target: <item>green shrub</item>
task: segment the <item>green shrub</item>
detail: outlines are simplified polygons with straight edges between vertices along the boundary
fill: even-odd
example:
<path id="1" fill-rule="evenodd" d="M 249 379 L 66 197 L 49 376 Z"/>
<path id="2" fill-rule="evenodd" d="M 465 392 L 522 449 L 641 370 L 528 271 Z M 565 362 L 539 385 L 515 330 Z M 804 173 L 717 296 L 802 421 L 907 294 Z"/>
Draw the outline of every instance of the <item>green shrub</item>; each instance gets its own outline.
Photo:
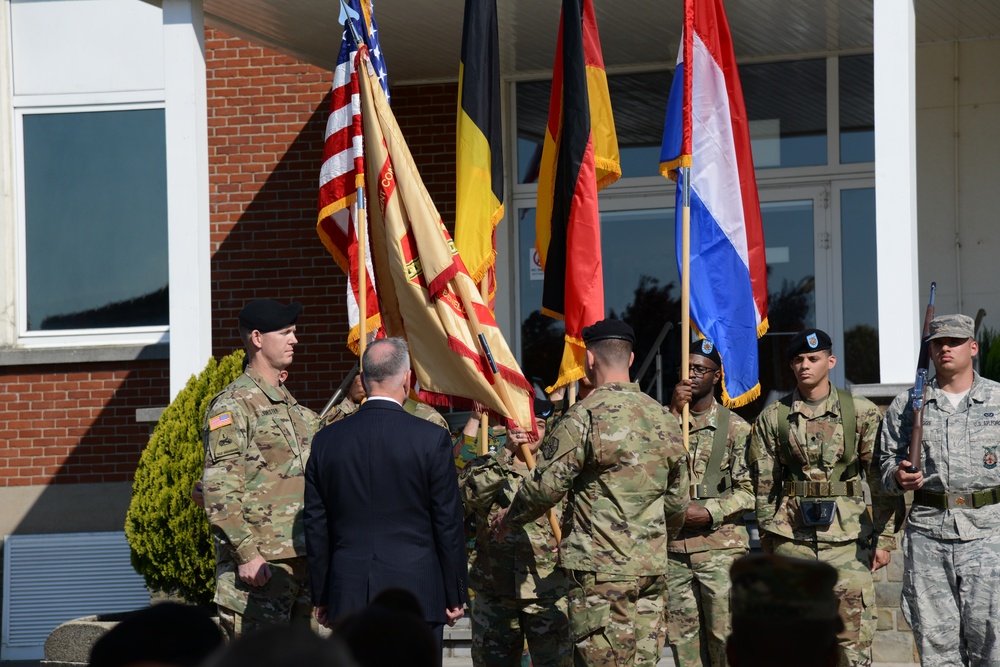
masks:
<path id="1" fill-rule="evenodd" d="M 984 326 L 980 331 L 979 338 L 979 350 L 978 354 L 979 362 L 979 372 L 982 377 L 996 381 L 1000 381 L 1000 332 Z"/>
<path id="2" fill-rule="evenodd" d="M 204 510 L 193 503 L 190 494 L 194 482 L 201 477 L 204 461 L 202 430 L 206 410 L 212 398 L 241 374 L 244 352 L 239 350 L 217 362 L 212 358 L 198 377 L 192 376 L 185 387 L 163 412 L 140 459 L 133 484 L 131 504 L 126 517 L 125 530 L 131 549 L 131 563 L 150 589 L 178 595 L 192 602 L 209 604 L 214 594 L 214 553 Z"/>

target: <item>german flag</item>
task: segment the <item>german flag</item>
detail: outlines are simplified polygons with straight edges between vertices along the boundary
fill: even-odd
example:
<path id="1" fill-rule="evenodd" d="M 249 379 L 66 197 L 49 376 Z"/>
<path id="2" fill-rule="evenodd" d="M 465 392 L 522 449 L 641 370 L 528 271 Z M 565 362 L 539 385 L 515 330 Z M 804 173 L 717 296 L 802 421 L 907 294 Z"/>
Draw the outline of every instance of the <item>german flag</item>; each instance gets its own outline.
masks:
<path id="1" fill-rule="evenodd" d="M 501 124 L 499 51 L 496 0 L 466 0 L 459 77 L 456 166 L 457 171 L 455 244 L 473 280 L 483 289 L 492 312 L 495 300 L 495 229 L 504 212 L 503 199 L 504 191 Z"/>
<path id="2" fill-rule="evenodd" d="M 597 192 L 618 179 L 621 174 L 619 153 L 606 77 L 592 0 L 563 0 L 550 100 L 549 115 L 539 171 L 536 217 L 536 246 L 545 276 L 543 291 L 543 313 L 565 321 L 566 332 L 564 353 L 555 387 L 562 386 L 584 377 L 582 328 L 604 318 L 603 285 L 599 216 Z"/>

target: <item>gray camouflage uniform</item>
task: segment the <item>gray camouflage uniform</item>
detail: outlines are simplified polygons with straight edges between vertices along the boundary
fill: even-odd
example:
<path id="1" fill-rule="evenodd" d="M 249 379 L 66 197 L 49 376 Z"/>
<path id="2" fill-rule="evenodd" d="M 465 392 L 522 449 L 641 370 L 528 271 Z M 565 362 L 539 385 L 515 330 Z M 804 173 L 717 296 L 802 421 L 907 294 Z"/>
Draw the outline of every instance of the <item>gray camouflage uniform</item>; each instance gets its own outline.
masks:
<path id="1" fill-rule="evenodd" d="M 265 623 L 284 622 L 310 624 L 311 612 L 302 517 L 305 467 L 311 440 L 319 425 L 317 414 L 298 404 L 284 386 L 274 388 L 252 366 L 214 398 L 206 413 L 204 432 L 206 458 L 203 478 L 205 507 L 216 548 L 216 596 L 222 625 L 231 638 Z M 261 587 L 249 586 L 238 577 L 237 566 L 253 561 L 258 556 L 265 558 L 271 571 L 271 579 Z"/>
<path id="2" fill-rule="evenodd" d="M 566 601 L 570 583 L 563 570 L 557 567 L 556 542 L 546 514 L 508 534 L 502 542 L 495 542 L 490 535 L 489 520 L 499 509 L 508 507 L 522 482 L 530 473 L 526 465 L 514 458 L 506 447 L 502 447 L 494 454 L 473 459 L 461 471 L 459 483 L 466 515 L 476 515 L 476 547 L 470 573 L 470 587 L 476 594 L 471 608 L 473 665 L 494 667 L 521 665 L 525 638 L 534 664 L 555 667 L 572 666 L 572 644 L 570 640 Z"/>
<path id="3" fill-rule="evenodd" d="M 725 642 L 730 632 L 730 569 L 734 560 L 748 553 L 749 539 L 742 515 L 754 508 L 753 484 L 746 464 L 746 452 L 750 431 L 749 423 L 730 411 L 725 450 L 720 462 L 721 475 L 730 474 L 733 485 L 716 497 L 695 501 L 712 515 L 711 524 L 701 527 L 684 528 L 677 537 L 668 543 L 669 569 L 667 575 L 668 592 L 667 607 L 668 612 L 667 633 L 677 667 L 700 665 L 725 666 Z M 692 484 L 702 484 L 706 479 L 717 429 L 720 404 L 713 402 L 712 407 L 704 413 L 691 413 L 689 445 L 693 471 Z"/>
<path id="4" fill-rule="evenodd" d="M 559 563 L 575 583 L 568 598 L 571 635 L 576 643 L 576 659 L 586 665 L 609 665 L 656 664 L 665 640 L 663 614 L 668 537 L 676 535 L 682 525 L 689 496 L 687 464 L 677 419 L 632 383 L 611 383 L 598 387 L 586 398 L 572 406 L 556 424 L 542 448 L 538 468 L 522 484 L 506 516 L 510 530 L 518 530 L 569 495 L 562 523 L 563 538 L 559 548 Z"/>
<path id="5" fill-rule="evenodd" d="M 997 617 L 1000 599 L 1000 503 L 977 507 L 963 499 L 963 503 L 946 510 L 914 501 L 905 532 L 902 609 L 917 641 L 922 665 L 935 667 L 957 665 L 1000 665 L 1000 622 Z M 934 379 L 929 384 L 924 410 L 921 469 L 925 478 L 921 490 L 941 494 L 961 494 L 1000 488 L 1000 454 L 1000 384 L 976 375 L 969 393 L 955 408 Z M 879 459 L 883 483 L 888 494 L 903 494 L 893 475 L 899 465 L 907 460 L 912 422 L 909 391 L 897 396 L 886 413 L 880 444 Z"/>

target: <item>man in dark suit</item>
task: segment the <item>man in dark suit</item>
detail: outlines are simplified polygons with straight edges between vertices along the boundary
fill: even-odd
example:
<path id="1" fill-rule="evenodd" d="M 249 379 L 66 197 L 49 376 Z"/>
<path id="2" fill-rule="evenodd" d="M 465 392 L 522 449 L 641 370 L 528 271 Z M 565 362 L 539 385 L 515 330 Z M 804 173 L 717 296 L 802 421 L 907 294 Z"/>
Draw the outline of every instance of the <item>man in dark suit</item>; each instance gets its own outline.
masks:
<path id="1" fill-rule="evenodd" d="M 463 517 L 449 433 L 441 427 L 411 415 L 402 409 L 410 384 L 410 361 L 407 343 L 398 337 L 377 340 L 367 348 L 362 361 L 362 377 L 369 398 L 357 413 L 321 430 L 315 437 L 305 474 L 305 531 L 312 595 L 318 621 L 327 627 L 336 617 L 363 609 L 381 590 L 394 587 L 407 589 L 417 597 L 440 646 L 445 622 L 452 624 L 462 616 L 467 594 L 467 572 Z"/>

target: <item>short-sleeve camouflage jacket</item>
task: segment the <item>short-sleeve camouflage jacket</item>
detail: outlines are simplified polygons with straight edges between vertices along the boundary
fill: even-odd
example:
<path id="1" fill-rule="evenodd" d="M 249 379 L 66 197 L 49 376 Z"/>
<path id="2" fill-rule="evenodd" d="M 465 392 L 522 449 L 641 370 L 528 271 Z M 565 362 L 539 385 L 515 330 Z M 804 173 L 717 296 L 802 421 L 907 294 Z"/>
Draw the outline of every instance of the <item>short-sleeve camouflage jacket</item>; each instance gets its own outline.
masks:
<path id="1" fill-rule="evenodd" d="M 683 529 L 676 539 L 670 541 L 668 551 L 692 553 L 714 549 L 745 548 L 749 547 L 749 538 L 743 519 L 743 514 L 754 509 L 753 486 L 746 463 L 746 453 L 750 432 L 750 425 L 734 412 L 730 412 L 725 453 L 719 466 L 723 474 L 730 473 L 733 486 L 718 497 L 698 501 L 712 516 L 711 526 Z M 702 414 L 691 413 L 689 429 L 689 444 L 692 470 L 691 484 L 701 484 L 705 478 L 714 443 L 720 406 L 717 402 L 713 402 L 712 407 Z"/>
<path id="2" fill-rule="evenodd" d="M 204 433 L 206 456 L 203 479 L 205 506 L 212 532 L 238 564 L 248 563 L 259 555 L 269 560 L 306 556 L 302 518 L 304 486 L 304 470 L 312 438 L 319 426 L 319 419 L 314 412 L 298 404 L 285 387 L 272 387 L 253 367 L 248 369 L 214 398 L 206 414 Z"/>
<path id="3" fill-rule="evenodd" d="M 679 425 L 672 415 L 633 383 L 613 383 L 599 386 L 588 397 L 573 405 L 557 423 L 542 447 L 537 469 L 522 483 L 506 518 L 513 531 L 540 516 L 569 493 L 562 523 L 563 535 L 559 553 L 560 563 L 566 569 L 630 576 L 660 575 L 667 571 L 667 537 L 676 535 L 682 525 L 689 500 L 689 478 Z"/>
<path id="4" fill-rule="evenodd" d="M 841 406 L 836 393 L 832 391 L 818 405 L 809 405 L 795 389 L 789 415 L 789 444 L 785 447 L 779 442 L 778 401 L 768 405 L 754 423 L 747 459 L 755 487 L 757 520 L 761 530 L 795 540 L 827 542 L 845 542 L 877 535 L 877 548 L 893 549 L 897 514 L 902 511 L 902 503 L 884 492 L 874 459 L 875 445 L 881 418 L 878 408 L 865 398 L 854 395 L 857 459 L 872 491 L 872 511 L 870 515 L 863 496 L 835 496 L 837 511 L 833 524 L 823 527 L 806 526 L 802 523 L 799 498 L 786 496 L 781 485 L 791 479 L 784 471 L 797 466 L 811 482 L 832 482 L 831 473 L 844 454 L 844 429 Z"/>
<path id="5" fill-rule="evenodd" d="M 475 553 L 470 572 L 470 587 L 474 590 L 517 599 L 557 599 L 568 591 L 568 581 L 557 565 L 556 542 L 546 514 L 510 533 L 499 544 L 491 538 L 489 519 L 500 509 L 508 507 L 522 482 L 530 473 L 526 465 L 513 458 L 505 446 L 493 454 L 475 458 L 464 467 L 458 480 L 466 515 L 476 514 L 476 532 Z M 557 508 L 555 518 L 560 519 L 561 513 Z"/>

